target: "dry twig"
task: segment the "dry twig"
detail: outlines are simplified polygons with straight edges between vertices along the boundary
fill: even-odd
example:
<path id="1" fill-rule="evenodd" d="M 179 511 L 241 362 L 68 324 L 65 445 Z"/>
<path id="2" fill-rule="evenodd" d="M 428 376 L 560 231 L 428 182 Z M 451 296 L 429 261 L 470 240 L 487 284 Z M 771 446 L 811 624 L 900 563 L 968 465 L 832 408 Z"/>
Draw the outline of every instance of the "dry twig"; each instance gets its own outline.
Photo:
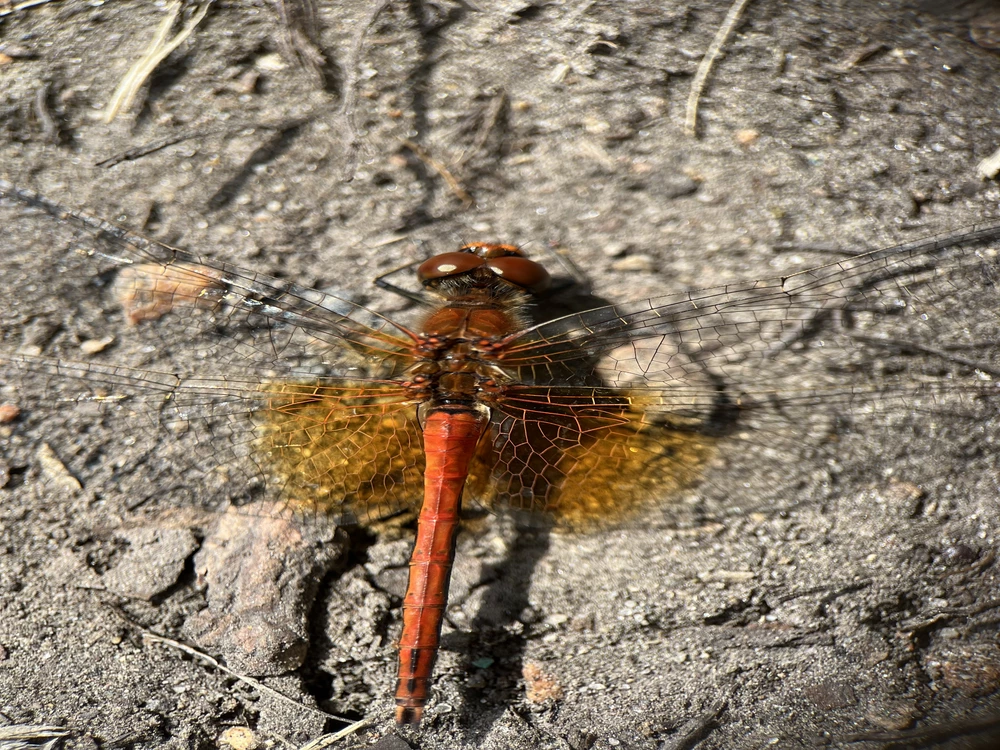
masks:
<path id="1" fill-rule="evenodd" d="M 130 619 L 122 611 L 112 607 L 112 611 L 130 627 L 139 631 L 142 635 L 144 641 L 150 643 L 160 643 L 181 651 L 208 664 L 218 670 L 249 686 L 262 693 L 288 703 L 310 713 L 329 719 L 344 722 L 350 722 L 346 718 L 335 715 L 317 708 L 305 705 L 249 676 L 241 674 L 227 667 L 214 658 L 205 653 L 179 641 L 153 633 Z"/>
<path id="2" fill-rule="evenodd" d="M 42 130 L 43 138 L 50 143 L 58 143 L 59 139 L 59 128 L 48 107 L 49 85 L 47 82 L 43 82 L 36 91 L 34 103 L 34 111 L 37 119 Z"/>
<path id="3" fill-rule="evenodd" d="M 282 45 L 287 55 L 298 61 L 301 67 L 309 73 L 319 87 L 325 87 L 326 81 L 325 67 L 328 63 L 320 45 L 318 37 L 319 23 L 317 11 L 314 0 L 275 0 L 275 4 L 283 29 Z"/>
<path id="4" fill-rule="evenodd" d="M 442 177 L 452 192 L 466 205 L 470 205 L 473 201 L 472 197 L 452 174 L 444 164 L 430 156 L 426 149 L 409 139 L 402 138 L 400 142 L 419 159 Z"/>
<path id="5" fill-rule="evenodd" d="M 61 740 L 70 736 L 71 732 L 63 727 L 44 725 L 9 725 L 0 727 L 0 748 L 9 748 L 13 750 L 20 748 L 36 748 L 40 750 L 54 750 Z"/>
<path id="6" fill-rule="evenodd" d="M 329 747 L 336 742 L 356 732 L 373 723 L 371 719 L 365 719 L 354 723 L 337 732 L 320 736 L 300 747 L 298 750 L 322 750 Z"/>
<path id="7" fill-rule="evenodd" d="M 13 5 L 7 8 L 0 9 L 0 17 L 6 16 L 16 12 L 51 2 L 53 0 L 26 0 L 24 1 Z"/>
<path id="8" fill-rule="evenodd" d="M 692 137 L 697 137 L 697 117 L 699 100 L 712 67 L 722 48 L 735 27 L 743 11 L 749 0 L 735 0 L 706 53 L 699 65 L 693 80 L 686 108 L 685 127 L 686 133 Z"/>
<path id="9" fill-rule="evenodd" d="M 180 31 L 171 39 L 167 38 L 181 11 L 183 3 L 177 0 L 170 6 L 166 17 L 161 24 L 145 53 L 129 70 L 119 84 L 105 109 L 104 122 L 110 123 L 121 110 L 131 108 L 142 86 L 158 65 L 183 43 L 192 34 L 199 23 L 203 20 L 214 0 L 205 0 Z"/>
<path id="10" fill-rule="evenodd" d="M 485 147 L 490 135 L 499 124 L 502 116 L 509 103 L 506 91 L 502 90 L 492 97 L 489 103 L 480 126 L 471 146 L 453 163 L 457 168 L 464 165 Z"/>
<path id="11" fill-rule="evenodd" d="M 354 117 L 359 77 L 359 67 L 364 48 L 364 42 L 368 33 L 383 10 L 391 4 L 392 0 L 380 0 L 372 4 L 367 17 L 359 24 L 344 66 L 345 71 L 341 104 L 335 117 L 342 122 L 346 154 L 345 161 L 344 180 L 348 181 L 352 178 L 355 167 L 358 147 L 358 137 Z"/>

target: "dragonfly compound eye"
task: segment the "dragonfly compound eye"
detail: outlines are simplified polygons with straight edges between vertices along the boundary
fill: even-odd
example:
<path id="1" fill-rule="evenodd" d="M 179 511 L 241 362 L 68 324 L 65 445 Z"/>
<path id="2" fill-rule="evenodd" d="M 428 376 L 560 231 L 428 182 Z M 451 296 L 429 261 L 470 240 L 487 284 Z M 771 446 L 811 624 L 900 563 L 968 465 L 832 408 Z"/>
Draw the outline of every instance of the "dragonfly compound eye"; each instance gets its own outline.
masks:
<path id="1" fill-rule="evenodd" d="M 498 276 L 533 293 L 539 293 L 544 291 L 550 286 L 551 278 L 547 270 L 538 263 L 520 256 L 507 256 L 487 260 L 485 265 Z"/>
<path id="2" fill-rule="evenodd" d="M 465 273 L 484 264 L 484 259 L 470 252 L 449 252 L 434 256 L 421 264 L 417 270 L 417 276 L 420 282 L 425 282 Z"/>

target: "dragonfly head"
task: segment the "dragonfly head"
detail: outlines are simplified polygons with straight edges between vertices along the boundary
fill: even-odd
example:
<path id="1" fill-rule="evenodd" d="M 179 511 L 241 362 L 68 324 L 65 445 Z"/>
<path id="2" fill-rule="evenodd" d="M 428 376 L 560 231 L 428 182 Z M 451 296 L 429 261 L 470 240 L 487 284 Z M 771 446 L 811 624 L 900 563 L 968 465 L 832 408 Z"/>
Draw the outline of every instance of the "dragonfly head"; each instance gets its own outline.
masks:
<path id="1" fill-rule="evenodd" d="M 421 264 L 417 270 L 418 279 L 426 286 L 434 286 L 443 279 L 453 279 L 467 274 L 497 278 L 532 293 L 544 292 L 550 285 L 551 278 L 547 270 L 540 264 L 525 257 L 521 250 L 511 245 L 487 243 L 470 243 L 455 251 L 436 255 Z"/>

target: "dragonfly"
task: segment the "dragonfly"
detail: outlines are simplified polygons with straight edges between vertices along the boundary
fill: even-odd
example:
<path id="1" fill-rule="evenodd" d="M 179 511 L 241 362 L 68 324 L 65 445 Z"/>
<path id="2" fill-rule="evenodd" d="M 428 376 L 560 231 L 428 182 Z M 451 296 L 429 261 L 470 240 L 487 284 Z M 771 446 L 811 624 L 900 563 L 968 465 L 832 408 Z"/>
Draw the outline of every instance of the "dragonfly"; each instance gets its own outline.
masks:
<path id="1" fill-rule="evenodd" d="M 142 343 L 130 351 L 140 364 L 123 363 L 116 344 L 77 361 L 49 352 L 59 334 L 26 337 L 26 313 L 15 306 L 6 311 L 0 354 L 4 380 L 32 388 L 31 377 L 79 382 L 102 407 L 154 414 L 158 424 L 195 423 L 209 434 L 213 460 L 248 461 L 280 505 L 297 513 L 334 515 L 339 521 L 370 523 L 409 512 L 418 516 L 398 644 L 395 721 L 402 725 L 419 725 L 430 695 L 463 508 L 473 505 L 588 531 L 634 518 L 680 493 L 711 485 L 717 473 L 736 472 L 732 486 L 748 488 L 752 471 L 718 459 L 733 445 L 751 444 L 791 456 L 807 445 L 835 450 L 844 430 L 873 435 L 915 415 L 967 406 L 972 419 L 995 410 L 1000 364 L 996 294 L 1000 225 L 984 225 L 848 257 L 787 275 L 601 306 L 546 318 L 545 305 L 554 277 L 515 245 L 477 241 L 417 263 L 417 310 L 406 323 L 353 301 L 348 295 L 313 289 L 167 245 L 0 180 L 0 204 L 83 230 L 85 240 L 46 249 L 8 248 L 4 253 L 29 271 L 33 284 L 23 291 L 67 304 L 92 305 Z M 839 413 L 849 419 L 833 426 L 817 415 Z M 49 307 L 34 317 L 59 316 Z"/>

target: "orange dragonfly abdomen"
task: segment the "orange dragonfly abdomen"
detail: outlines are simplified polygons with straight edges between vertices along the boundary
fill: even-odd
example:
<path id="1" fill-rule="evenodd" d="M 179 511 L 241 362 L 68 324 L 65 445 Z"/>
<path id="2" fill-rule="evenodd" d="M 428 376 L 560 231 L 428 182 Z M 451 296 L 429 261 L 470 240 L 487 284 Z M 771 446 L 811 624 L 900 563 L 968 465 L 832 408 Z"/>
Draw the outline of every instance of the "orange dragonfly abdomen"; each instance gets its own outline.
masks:
<path id="1" fill-rule="evenodd" d="M 486 427 L 487 415 L 473 406 L 441 406 L 428 413 L 423 425 L 425 460 L 424 498 L 418 519 L 416 541 L 411 555 L 409 581 L 403 604 L 403 627 L 399 645 L 399 662 L 396 694 L 396 721 L 400 724 L 418 724 L 428 696 L 448 594 L 461 508 L 461 496 L 478 443 Z"/>

